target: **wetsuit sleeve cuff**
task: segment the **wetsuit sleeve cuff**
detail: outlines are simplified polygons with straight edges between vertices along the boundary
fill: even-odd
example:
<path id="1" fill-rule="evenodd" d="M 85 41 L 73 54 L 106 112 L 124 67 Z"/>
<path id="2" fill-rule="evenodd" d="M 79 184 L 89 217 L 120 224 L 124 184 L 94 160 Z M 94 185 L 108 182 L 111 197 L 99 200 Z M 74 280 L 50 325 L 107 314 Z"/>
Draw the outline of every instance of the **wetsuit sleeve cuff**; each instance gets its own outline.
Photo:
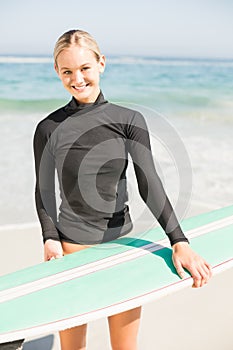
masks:
<path id="1" fill-rule="evenodd" d="M 55 241 L 60 241 L 60 238 L 57 232 L 50 231 L 46 231 L 42 233 L 43 237 L 43 243 L 45 243 L 48 239 L 57 240 Z"/>
<path id="2" fill-rule="evenodd" d="M 171 246 L 172 246 L 177 243 L 180 242 L 185 242 L 190 243 L 188 239 L 184 234 L 181 229 L 182 228 L 176 228 L 175 230 L 169 233 L 167 233 L 168 237 L 170 241 Z"/>
<path id="3" fill-rule="evenodd" d="M 189 244 L 190 243 L 188 239 L 185 237 L 183 238 L 177 239 L 173 241 L 170 241 L 171 245 L 172 246 L 177 243 L 182 242 L 187 242 Z"/>

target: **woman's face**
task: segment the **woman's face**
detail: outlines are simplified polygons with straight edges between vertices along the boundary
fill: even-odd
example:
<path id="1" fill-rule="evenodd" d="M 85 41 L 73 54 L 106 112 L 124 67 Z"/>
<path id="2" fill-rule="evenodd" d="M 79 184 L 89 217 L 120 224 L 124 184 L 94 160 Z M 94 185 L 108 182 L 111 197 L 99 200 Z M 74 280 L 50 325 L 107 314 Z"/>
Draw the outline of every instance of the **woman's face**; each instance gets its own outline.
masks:
<path id="1" fill-rule="evenodd" d="M 104 70 L 105 64 L 105 57 L 101 56 L 100 60 L 98 63 L 94 53 L 90 50 L 86 48 L 75 45 L 77 46 L 72 46 L 61 51 L 57 58 L 57 64 L 55 64 L 55 68 L 65 88 L 75 99 L 81 103 L 90 103 L 94 102 L 98 96 L 100 91 L 99 85 L 100 75 Z"/>

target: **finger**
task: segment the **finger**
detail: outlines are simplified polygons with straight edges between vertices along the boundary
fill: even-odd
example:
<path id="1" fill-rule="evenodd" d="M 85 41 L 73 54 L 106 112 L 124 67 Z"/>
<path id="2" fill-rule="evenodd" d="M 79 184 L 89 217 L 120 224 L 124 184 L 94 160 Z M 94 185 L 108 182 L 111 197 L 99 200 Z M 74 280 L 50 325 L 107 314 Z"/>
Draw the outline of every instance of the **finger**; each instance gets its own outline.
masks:
<path id="1" fill-rule="evenodd" d="M 202 287 L 207 284 L 208 280 L 208 279 L 202 277 L 201 280 L 200 287 Z"/>
<path id="2" fill-rule="evenodd" d="M 199 286 L 201 286 L 207 283 L 209 279 L 209 273 L 205 266 L 198 266 L 197 269 L 199 275 L 201 280 L 201 285 Z"/>
<path id="3" fill-rule="evenodd" d="M 197 266 L 197 268 L 194 274 L 192 275 L 194 279 L 194 287 L 196 288 L 201 287 L 208 283 L 210 276 L 210 272 L 208 268 L 204 265 L 200 265 L 202 266 Z"/>
<path id="4" fill-rule="evenodd" d="M 205 266 L 208 270 L 209 278 L 212 277 L 212 268 L 210 264 L 208 264 L 205 260 L 204 264 L 205 262 Z"/>
<path id="5" fill-rule="evenodd" d="M 196 274 L 192 275 L 193 280 L 193 284 L 192 286 L 193 288 L 197 288 L 201 287 L 202 283 L 202 281 L 201 274 L 200 276 L 197 272 Z"/>
<path id="6" fill-rule="evenodd" d="M 62 255 L 58 254 L 55 256 L 55 259 L 59 259 L 62 258 Z"/>
<path id="7" fill-rule="evenodd" d="M 204 261 L 198 266 L 199 275 L 200 274 L 202 278 L 202 281 L 201 286 L 202 286 L 207 283 L 212 275 L 212 273 L 210 265 Z"/>
<path id="8" fill-rule="evenodd" d="M 193 286 L 194 288 L 198 288 L 201 287 L 207 283 L 208 279 L 208 278 L 205 272 L 203 272 L 205 271 L 200 269 L 198 270 L 193 274 L 192 273 L 193 281 Z"/>
<path id="9" fill-rule="evenodd" d="M 211 277 L 212 273 L 211 274 L 211 269 L 210 271 L 206 265 L 203 266 L 203 271 L 202 275 L 203 277 L 206 281 L 206 283 L 208 282 Z"/>
<path id="10" fill-rule="evenodd" d="M 53 256 L 48 256 L 46 261 L 50 261 L 56 258 Z"/>
<path id="11" fill-rule="evenodd" d="M 187 268 L 190 273 L 192 278 L 193 278 L 193 283 L 192 287 L 194 288 L 198 288 L 202 285 L 203 281 L 202 271 L 203 273 L 204 271 L 196 264 L 192 264 Z"/>
<path id="12" fill-rule="evenodd" d="M 212 275 L 212 270 L 210 265 L 203 259 L 199 257 L 199 258 L 195 263 L 195 265 L 191 266 L 190 271 L 194 279 L 194 282 L 193 287 L 197 288 L 200 287 L 201 287 L 207 283 Z"/>
<path id="13" fill-rule="evenodd" d="M 185 273 L 181 263 L 179 260 L 174 259 L 174 265 L 178 274 L 182 280 L 185 276 Z"/>

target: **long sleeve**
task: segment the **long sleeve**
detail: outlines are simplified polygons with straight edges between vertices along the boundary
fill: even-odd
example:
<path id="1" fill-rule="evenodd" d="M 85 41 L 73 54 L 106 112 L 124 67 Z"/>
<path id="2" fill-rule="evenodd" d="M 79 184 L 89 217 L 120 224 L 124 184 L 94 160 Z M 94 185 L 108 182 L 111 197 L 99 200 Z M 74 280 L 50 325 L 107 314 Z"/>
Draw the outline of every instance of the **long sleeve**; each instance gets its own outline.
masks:
<path id="1" fill-rule="evenodd" d="M 128 150 L 132 158 L 140 194 L 143 200 L 149 208 L 169 238 L 171 245 L 181 241 L 189 242 L 183 233 L 171 204 L 165 192 L 164 188 L 155 168 L 151 148 L 149 134 L 144 118 L 140 113 L 136 113 L 131 124 L 128 126 L 127 135 Z"/>
<path id="2" fill-rule="evenodd" d="M 55 191 L 55 165 L 53 156 L 49 150 L 48 143 L 48 138 L 45 133 L 43 127 L 39 124 L 36 129 L 33 142 L 34 151 L 35 167 L 36 178 L 35 195 L 35 199 L 37 212 L 41 226 L 42 230 L 43 238 L 44 242 L 49 239 L 59 240 L 58 232 L 56 228 L 57 220 L 56 202 Z"/>

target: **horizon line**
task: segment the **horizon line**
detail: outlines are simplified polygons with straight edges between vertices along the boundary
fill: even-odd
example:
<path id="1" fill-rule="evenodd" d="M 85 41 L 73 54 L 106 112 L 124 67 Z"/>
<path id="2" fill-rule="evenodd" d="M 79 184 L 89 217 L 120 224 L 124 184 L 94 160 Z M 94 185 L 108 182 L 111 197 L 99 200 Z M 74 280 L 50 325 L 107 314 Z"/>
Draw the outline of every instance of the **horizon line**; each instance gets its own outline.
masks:
<path id="1" fill-rule="evenodd" d="M 176 55 L 158 55 L 148 54 L 144 55 L 136 54 L 118 54 L 110 53 L 105 55 L 106 57 L 113 58 L 123 58 L 127 59 L 133 58 L 165 60 L 208 60 L 217 61 L 217 60 L 232 61 L 233 59 L 233 55 L 232 57 L 220 56 L 207 56 L 203 55 L 195 56 L 197 55 L 192 56 Z M 53 60 L 53 55 L 48 53 L 0 53 L 0 57 L 5 58 L 11 58 L 9 57 L 16 58 L 44 58 Z"/>

